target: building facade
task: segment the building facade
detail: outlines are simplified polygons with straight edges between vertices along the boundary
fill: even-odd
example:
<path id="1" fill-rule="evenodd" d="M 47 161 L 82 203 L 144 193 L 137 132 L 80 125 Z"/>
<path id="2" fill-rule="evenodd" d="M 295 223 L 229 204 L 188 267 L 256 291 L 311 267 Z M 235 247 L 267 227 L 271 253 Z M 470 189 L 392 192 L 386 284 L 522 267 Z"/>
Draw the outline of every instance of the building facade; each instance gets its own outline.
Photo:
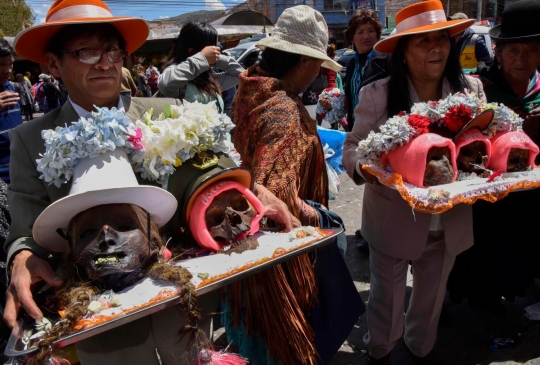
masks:
<path id="1" fill-rule="evenodd" d="M 307 5 L 314 8 L 323 14 L 329 29 L 329 35 L 331 42 L 336 43 L 337 47 L 340 48 L 348 46 L 348 42 L 344 38 L 344 31 L 352 14 L 356 9 L 367 8 L 374 9 L 384 25 L 385 13 L 385 0 L 249 0 L 244 3 L 237 6 L 230 10 L 235 11 L 236 8 L 255 10 L 264 13 L 274 24 L 286 8 L 292 7 L 298 5 Z"/>

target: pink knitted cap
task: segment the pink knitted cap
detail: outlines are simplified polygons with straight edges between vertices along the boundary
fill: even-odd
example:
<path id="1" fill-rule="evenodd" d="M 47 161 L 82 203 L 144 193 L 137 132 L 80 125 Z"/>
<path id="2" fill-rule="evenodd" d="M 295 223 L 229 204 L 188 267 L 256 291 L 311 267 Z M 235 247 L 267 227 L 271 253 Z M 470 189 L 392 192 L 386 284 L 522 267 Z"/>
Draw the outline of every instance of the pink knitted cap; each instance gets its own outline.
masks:
<path id="1" fill-rule="evenodd" d="M 235 189 L 245 196 L 257 212 L 256 216 L 252 219 L 250 230 L 240 234 L 234 240 L 239 241 L 245 239 L 249 234 L 253 234 L 259 230 L 259 223 L 263 216 L 264 209 L 262 204 L 248 188 L 241 184 L 235 181 L 219 181 L 209 186 L 195 198 L 189 221 L 190 230 L 194 238 L 199 245 L 204 248 L 208 248 L 218 252 L 222 246 L 212 237 L 206 225 L 205 216 L 206 211 L 216 196 L 226 191 Z"/>
<path id="2" fill-rule="evenodd" d="M 488 163 L 489 165 L 489 160 L 491 156 L 491 152 L 492 146 L 490 141 L 488 137 L 483 134 L 478 128 L 473 128 L 468 130 L 459 136 L 454 142 L 456 150 L 456 159 L 462 147 L 467 145 L 473 142 L 480 141 L 485 144 L 486 151 L 488 158 Z"/>
<path id="3" fill-rule="evenodd" d="M 539 152 L 538 146 L 523 132 L 509 131 L 511 132 L 504 132 L 498 133 L 491 139 L 492 149 L 491 157 L 488 168 L 495 171 L 500 170 L 503 172 L 507 172 L 508 156 L 512 148 L 517 148 L 527 150 L 529 151 L 527 166 L 534 166 L 535 159 Z"/>
<path id="4" fill-rule="evenodd" d="M 448 147 L 450 154 L 450 160 L 454 173 L 452 182 L 456 180 L 457 175 L 455 147 L 452 140 L 433 133 L 425 133 L 411 140 L 406 144 L 384 154 L 381 159 L 382 164 L 388 164 L 392 167 L 394 171 L 398 173 L 402 176 L 404 181 L 419 187 L 426 187 L 423 182 L 426 165 L 426 161 L 429 150 L 433 147 Z"/>

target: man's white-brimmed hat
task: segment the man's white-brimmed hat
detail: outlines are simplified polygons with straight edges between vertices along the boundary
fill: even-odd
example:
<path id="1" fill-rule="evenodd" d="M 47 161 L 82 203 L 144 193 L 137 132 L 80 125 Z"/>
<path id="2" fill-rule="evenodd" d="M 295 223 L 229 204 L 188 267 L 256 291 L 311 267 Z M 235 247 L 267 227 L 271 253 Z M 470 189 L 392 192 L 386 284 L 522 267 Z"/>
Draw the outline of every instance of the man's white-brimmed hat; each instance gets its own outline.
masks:
<path id="1" fill-rule="evenodd" d="M 69 246 L 67 241 L 61 237 L 57 230 L 67 231 L 70 221 L 78 214 L 86 210 L 100 205 L 115 204 L 131 204 L 139 206 L 149 213 L 160 228 L 167 223 L 176 211 L 177 202 L 174 196 L 166 190 L 153 186 L 139 185 L 131 166 L 123 149 L 118 148 L 113 151 L 94 158 L 87 158 L 80 161 L 74 169 L 73 180 L 69 195 L 49 205 L 40 215 L 35 222 L 33 228 L 33 238 L 41 246 L 56 252 L 69 252 Z"/>
<path id="2" fill-rule="evenodd" d="M 324 60 L 323 67 L 339 72 L 342 67 L 327 55 L 328 35 L 328 27 L 321 13 L 308 6 L 302 5 L 286 9 L 279 18 L 270 37 L 264 38 L 255 45 L 263 50 L 267 47 L 291 53 L 303 55 L 319 59 Z"/>
<path id="3" fill-rule="evenodd" d="M 149 25 L 144 19 L 127 16 L 113 16 L 106 4 L 101 0 L 55 0 L 48 11 L 45 22 L 26 29 L 18 33 L 14 40 L 14 47 L 17 54 L 26 59 L 42 64 L 46 64 L 45 54 L 45 50 L 51 38 L 61 29 L 72 24 L 109 23 L 116 27 L 126 42 L 126 52 L 129 54 L 138 49 L 146 40 L 149 34 Z"/>
<path id="4" fill-rule="evenodd" d="M 460 19 L 448 21 L 442 4 L 440 0 L 434 0 L 430 1 L 422 1 L 408 6 L 399 11 L 396 15 L 396 33 L 382 40 L 375 44 L 374 49 L 379 52 L 389 54 L 393 53 L 395 47 L 400 39 L 404 36 L 430 32 L 444 29 L 448 29 L 449 35 L 453 36 L 463 31 L 468 28 L 474 23 L 474 19 Z"/>

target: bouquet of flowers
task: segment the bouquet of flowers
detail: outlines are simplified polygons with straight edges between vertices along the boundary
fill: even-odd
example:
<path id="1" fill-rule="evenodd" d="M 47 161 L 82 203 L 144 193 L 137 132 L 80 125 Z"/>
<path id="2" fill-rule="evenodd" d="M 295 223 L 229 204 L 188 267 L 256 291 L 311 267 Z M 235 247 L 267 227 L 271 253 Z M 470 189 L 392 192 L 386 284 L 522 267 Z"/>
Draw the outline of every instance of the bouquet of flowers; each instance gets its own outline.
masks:
<path id="1" fill-rule="evenodd" d="M 233 145 L 227 138 L 227 133 L 231 131 L 234 126 L 229 117 L 218 112 L 215 101 L 207 104 L 196 102 L 192 103 L 185 101 L 179 106 L 173 105 L 165 109 L 165 113 L 160 114 L 156 120 L 151 119 L 153 111 L 149 110 L 143 115 L 143 121 L 136 121 L 135 125 L 140 131 L 140 142 L 144 151 L 142 159 L 135 161 L 135 171 L 140 173 L 143 178 L 161 183 L 165 188 L 168 181 L 169 175 L 184 162 L 194 157 L 196 153 L 210 150 L 215 153 L 222 152 L 228 154 L 233 158 L 236 156 Z"/>
<path id="2" fill-rule="evenodd" d="M 214 102 L 207 104 L 185 102 L 181 105 L 164 106 L 164 113 L 160 114 L 156 120 L 152 120 L 153 111 L 149 110 L 144 115 L 142 121 L 138 120 L 133 123 L 126 115 L 115 108 L 96 108 L 98 112 L 93 112 L 91 118 L 82 118 L 68 126 L 42 131 L 42 137 L 45 141 L 46 151 L 37 161 L 37 170 L 43 174 L 39 177 L 49 183 L 53 183 L 58 187 L 72 178 L 74 168 L 81 159 L 94 157 L 120 147 L 125 149 L 136 173 L 140 172 L 143 178 L 159 182 L 165 188 L 170 175 L 184 162 L 194 157 L 196 153 L 207 151 L 227 153 L 239 163 L 238 155 L 227 136 L 234 126 L 228 116 L 219 113 Z"/>
<path id="3" fill-rule="evenodd" d="M 380 132 L 371 131 L 365 139 L 360 142 L 356 151 L 361 164 L 378 164 L 382 155 L 396 148 L 425 133 L 438 133 L 445 132 L 456 134 L 470 121 L 476 116 L 487 110 L 494 110 L 494 117 L 490 126 L 482 132 L 490 136 L 500 132 L 509 131 L 521 131 L 523 120 L 514 112 L 504 105 L 495 103 L 484 104 L 474 93 L 457 93 L 448 95 L 444 100 L 416 103 L 412 106 L 410 114 L 402 112 L 392 117 L 384 124 L 379 127 Z"/>
<path id="4" fill-rule="evenodd" d="M 344 117 L 346 117 L 345 102 L 345 95 L 337 88 L 327 88 L 320 94 L 318 102 L 316 108 L 316 113 L 320 115 L 323 120 L 329 122 L 327 123 L 333 124 L 337 122 L 341 122 Z"/>

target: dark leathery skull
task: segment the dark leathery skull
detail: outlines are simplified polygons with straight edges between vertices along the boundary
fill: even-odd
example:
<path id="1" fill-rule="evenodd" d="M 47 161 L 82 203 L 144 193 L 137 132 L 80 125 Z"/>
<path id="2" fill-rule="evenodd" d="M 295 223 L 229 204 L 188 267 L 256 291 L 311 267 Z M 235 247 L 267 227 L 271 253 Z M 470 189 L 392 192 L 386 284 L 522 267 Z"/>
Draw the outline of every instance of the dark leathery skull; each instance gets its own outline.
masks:
<path id="1" fill-rule="evenodd" d="M 424 175 L 424 186 L 433 186 L 450 183 L 452 181 L 454 173 L 452 165 L 450 161 L 450 150 L 446 147 L 432 147 L 428 152 L 426 160 L 426 167 Z"/>
<path id="2" fill-rule="evenodd" d="M 487 159 L 486 145 L 481 141 L 475 141 L 471 143 L 464 146 L 460 149 L 459 154 L 457 158 L 457 165 L 458 169 L 464 172 L 471 173 L 473 172 L 479 175 L 489 174 L 485 169 L 488 158 Z"/>
<path id="3" fill-rule="evenodd" d="M 227 244 L 235 242 L 237 236 L 251 229 L 251 222 L 257 213 L 255 209 L 244 195 L 233 189 L 223 192 L 215 197 L 205 213 L 205 221 L 208 229 L 215 240 Z"/>
<path id="4" fill-rule="evenodd" d="M 507 163 L 507 172 L 513 172 L 526 171 L 528 168 L 528 159 L 529 151 L 524 149 L 515 148 L 511 148 L 508 156 Z"/>
<path id="5" fill-rule="evenodd" d="M 72 245 L 71 259 L 77 264 L 84 268 L 89 279 L 102 281 L 106 287 L 111 283 L 116 283 L 118 278 L 126 275 L 139 268 L 148 256 L 157 252 L 157 248 L 153 247 L 151 253 L 147 242 L 146 229 L 139 220 L 131 206 L 124 204 L 112 204 L 94 207 L 80 214 L 72 221 L 73 228 L 69 232 L 77 236 L 71 237 Z"/>

